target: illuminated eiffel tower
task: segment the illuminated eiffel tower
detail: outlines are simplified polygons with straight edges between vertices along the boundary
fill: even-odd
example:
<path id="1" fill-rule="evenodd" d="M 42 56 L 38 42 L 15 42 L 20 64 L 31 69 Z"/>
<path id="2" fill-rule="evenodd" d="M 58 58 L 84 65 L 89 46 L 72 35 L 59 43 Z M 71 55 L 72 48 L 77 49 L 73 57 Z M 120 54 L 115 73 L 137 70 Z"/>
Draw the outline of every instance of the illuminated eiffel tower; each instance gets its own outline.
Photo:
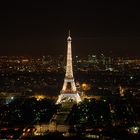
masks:
<path id="1" fill-rule="evenodd" d="M 73 73 L 72 60 L 72 56 L 71 45 L 72 39 L 70 35 L 70 30 L 69 33 L 67 40 L 67 57 L 66 70 L 64 82 L 63 87 L 61 91 L 57 101 L 56 104 L 59 104 L 64 102 L 71 101 L 71 100 L 77 103 L 78 103 L 82 100 L 81 99 L 77 91 L 76 86 L 74 80 Z"/>

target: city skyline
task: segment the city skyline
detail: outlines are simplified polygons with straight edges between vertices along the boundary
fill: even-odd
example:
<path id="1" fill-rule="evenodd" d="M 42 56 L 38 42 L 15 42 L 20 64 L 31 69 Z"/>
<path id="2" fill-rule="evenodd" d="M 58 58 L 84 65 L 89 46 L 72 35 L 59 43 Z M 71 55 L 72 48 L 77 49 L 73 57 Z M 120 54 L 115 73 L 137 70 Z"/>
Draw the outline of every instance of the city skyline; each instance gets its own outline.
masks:
<path id="1" fill-rule="evenodd" d="M 139 9 L 134 2 L 120 3 L 115 1 L 111 3 L 103 2 L 92 2 L 89 0 L 77 2 L 69 1 L 48 1 L 44 2 L 38 1 L 18 1 L 4 2 L 0 4 L 0 87 L 0 139 L 54 139 L 71 140 L 75 139 L 80 140 L 108 140 L 139 139 L 140 135 L 140 68 L 140 28 L 139 19 L 140 15 Z"/>
<path id="2" fill-rule="evenodd" d="M 0 16 L 1 20 L 0 27 L 0 55 L 28 55 L 57 54 L 61 54 L 65 52 L 66 46 L 65 40 L 67 31 L 70 29 L 74 39 L 72 43 L 74 52 L 78 55 L 84 55 L 92 53 L 108 53 L 112 52 L 113 55 L 122 55 L 139 56 L 140 37 L 139 18 L 139 10 L 135 3 L 103 3 L 87 1 L 78 3 L 74 2 L 67 3 L 67 2 L 62 1 L 60 2 L 28 2 L 28 4 L 25 2 L 19 2 L 3 3 L 0 12 Z"/>

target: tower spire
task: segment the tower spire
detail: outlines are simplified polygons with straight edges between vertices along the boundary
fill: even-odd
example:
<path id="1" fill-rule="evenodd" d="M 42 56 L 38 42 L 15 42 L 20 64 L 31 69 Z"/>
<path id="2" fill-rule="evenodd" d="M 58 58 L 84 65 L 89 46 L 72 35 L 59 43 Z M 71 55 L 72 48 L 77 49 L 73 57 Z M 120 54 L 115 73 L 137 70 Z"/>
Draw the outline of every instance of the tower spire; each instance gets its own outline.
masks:
<path id="1" fill-rule="evenodd" d="M 71 33 L 70 35 L 70 30 L 69 28 L 68 36 L 70 37 Z"/>

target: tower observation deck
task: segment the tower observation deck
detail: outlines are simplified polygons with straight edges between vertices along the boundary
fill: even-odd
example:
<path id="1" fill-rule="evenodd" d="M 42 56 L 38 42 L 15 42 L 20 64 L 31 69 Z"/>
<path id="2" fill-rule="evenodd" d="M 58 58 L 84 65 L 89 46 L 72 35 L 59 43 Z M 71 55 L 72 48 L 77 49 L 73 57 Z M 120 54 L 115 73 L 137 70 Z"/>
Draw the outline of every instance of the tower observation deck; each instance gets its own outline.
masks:
<path id="1" fill-rule="evenodd" d="M 60 92 L 60 96 L 59 94 L 58 99 L 56 103 L 57 104 L 59 104 L 63 102 L 70 101 L 72 100 L 73 101 L 77 103 L 78 103 L 82 100 L 81 99 L 76 88 L 76 87 L 73 75 L 72 59 L 72 52 L 71 45 L 72 39 L 70 35 L 70 30 L 69 33 L 67 40 L 67 55 L 66 70 L 64 81 L 64 83 L 61 91 Z"/>

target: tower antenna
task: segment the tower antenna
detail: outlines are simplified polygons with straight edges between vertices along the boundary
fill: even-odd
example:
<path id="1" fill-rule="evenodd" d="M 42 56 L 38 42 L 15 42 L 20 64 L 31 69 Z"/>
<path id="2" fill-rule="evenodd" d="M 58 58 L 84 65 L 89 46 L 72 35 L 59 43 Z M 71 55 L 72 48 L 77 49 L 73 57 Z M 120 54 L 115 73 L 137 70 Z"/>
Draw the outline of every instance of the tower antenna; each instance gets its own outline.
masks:
<path id="1" fill-rule="evenodd" d="M 69 29 L 68 35 L 70 36 L 70 31 Z"/>

